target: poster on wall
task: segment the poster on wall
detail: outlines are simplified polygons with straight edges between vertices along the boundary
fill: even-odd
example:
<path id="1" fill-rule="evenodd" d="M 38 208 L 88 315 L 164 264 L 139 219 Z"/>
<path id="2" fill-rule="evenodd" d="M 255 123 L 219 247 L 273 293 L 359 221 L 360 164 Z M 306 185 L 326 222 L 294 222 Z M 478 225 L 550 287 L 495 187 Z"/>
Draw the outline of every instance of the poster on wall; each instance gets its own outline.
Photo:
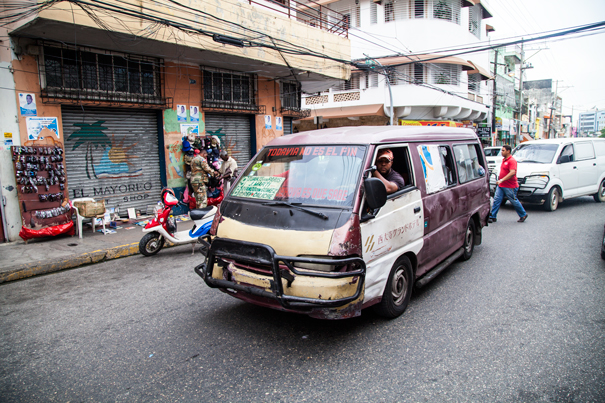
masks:
<path id="1" fill-rule="evenodd" d="M 180 122 L 186 122 L 187 120 L 187 116 L 186 105 L 177 105 L 177 121 Z"/>
<path id="2" fill-rule="evenodd" d="M 26 117 L 26 123 L 28 140 L 36 140 L 52 134 L 59 138 L 58 121 L 58 117 Z"/>
<path id="3" fill-rule="evenodd" d="M 190 121 L 193 122 L 199 122 L 199 107 L 197 106 L 190 106 Z"/>
<path id="4" fill-rule="evenodd" d="M 283 118 L 281 117 L 276 117 L 276 130 L 283 130 L 283 124 L 282 122 Z"/>
<path id="5" fill-rule="evenodd" d="M 271 129 L 272 127 L 272 119 L 271 115 L 265 115 L 265 129 Z"/>
<path id="6" fill-rule="evenodd" d="M 35 99 L 35 94 L 31 93 L 19 93 L 20 112 L 22 116 L 37 116 L 37 111 Z"/>
<path id="7" fill-rule="evenodd" d="M 181 124 L 180 127 L 181 131 L 181 135 L 184 136 L 190 137 L 191 136 L 199 136 L 199 125 L 197 124 Z"/>

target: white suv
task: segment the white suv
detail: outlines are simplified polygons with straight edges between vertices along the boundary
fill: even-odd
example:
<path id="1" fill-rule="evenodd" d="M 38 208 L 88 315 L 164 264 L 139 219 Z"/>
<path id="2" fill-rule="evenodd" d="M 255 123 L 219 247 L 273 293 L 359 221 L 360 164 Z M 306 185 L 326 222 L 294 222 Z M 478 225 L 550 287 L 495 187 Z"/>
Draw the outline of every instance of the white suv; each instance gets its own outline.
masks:
<path id="1" fill-rule="evenodd" d="M 605 201 L 605 139 L 591 138 L 561 138 L 559 139 L 537 140 L 525 142 L 514 149 L 513 156 L 517 162 L 517 177 L 520 185 L 518 197 L 523 202 L 543 204 L 546 211 L 553 211 L 557 209 L 559 202 L 574 197 L 592 195 L 597 203 Z"/>
<path id="2" fill-rule="evenodd" d="M 503 156 L 502 158 L 501 151 L 502 147 L 484 147 L 484 151 L 486 158 L 487 165 L 489 173 L 495 172 L 497 176 L 499 173 L 500 166 L 502 162 Z"/>

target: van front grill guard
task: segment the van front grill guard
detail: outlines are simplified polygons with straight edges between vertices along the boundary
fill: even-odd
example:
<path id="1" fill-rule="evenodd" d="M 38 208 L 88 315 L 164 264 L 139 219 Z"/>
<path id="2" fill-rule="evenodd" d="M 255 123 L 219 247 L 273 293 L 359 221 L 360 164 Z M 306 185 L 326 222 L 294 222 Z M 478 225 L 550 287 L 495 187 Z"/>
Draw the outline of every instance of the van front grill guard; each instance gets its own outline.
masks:
<path id="1" fill-rule="evenodd" d="M 340 307 L 359 298 L 362 292 L 365 279 L 366 269 L 364 261 L 357 257 L 338 259 L 326 259 L 278 256 L 270 246 L 256 243 L 223 239 L 215 239 L 212 243 L 206 262 L 197 266 L 193 269 L 206 283 L 209 287 L 235 290 L 279 301 L 284 308 Z M 282 279 L 287 281 L 288 286 L 297 279 L 290 273 L 300 276 L 318 277 L 336 279 L 358 277 L 356 293 L 352 296 L 331 300 L 293 296 L 284 294 Z M 228 263 L 223 258 L 252 266 L 259 265 L 267 267 L 271 267 L 273 279 L 270 280 L 271 292 L 265 290 L 255 286 L 238 284 L 232 281 L 212 278 L 212 274 L 215 263 L 224 268 Z M 294 262 L 334 266 L 351 266 L 354 270 L 343 272 L 331 272 L 303 270 L 294 267 Z M 286 266 L 287 270 L 280 267 L 280 261 Z"/>

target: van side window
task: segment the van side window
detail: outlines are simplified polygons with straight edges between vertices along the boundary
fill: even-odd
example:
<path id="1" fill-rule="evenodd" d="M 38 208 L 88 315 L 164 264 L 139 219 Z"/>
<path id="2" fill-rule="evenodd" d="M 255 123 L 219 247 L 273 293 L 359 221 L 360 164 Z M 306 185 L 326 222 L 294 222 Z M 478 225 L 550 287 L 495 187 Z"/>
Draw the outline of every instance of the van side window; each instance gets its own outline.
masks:
<path id="1" fill-rule="evenodd" d="M 415 185 L 413 175 L 410 174 L 411 172 L 409 155 L 407 147 L 392 147 L 391 149 L 394 155 L 394 159 L 392 169 L 398 173 L 403 177 L 405 184 L 405 188 L 411 185 Z"/>
<path id="2" fill-rule="evenodd" d="M 576 161 L 582 160 L 591 159 L 595 158 L 594 151 L 593 147 L 591 142 L 580 142 L 575 144 L 575 147 Z"/>
<path id="3" fill-rule="evenodd" d="M 445 146 L 440 146 L 432 144 L 424 144 L 416 146 L 421 161 L 427 194 L 435 193 L 455 183 L 455 171 L 451 154 L 449 147 Z"/>
<path id="4" fill-rule="evenodd" d="M 596 154 L 598 156 L 605 156 L 605 141 L 597 140 L 598 141 L 594 141 L 593 144 L 595 148 Z"/>
<path id="5" fill-rule="evenodd" d="M 479 159 L 479 154 L 475 145 L 471 144 L 465 145 L 454 145 L 454 152 L 458 173 L 458 179 L 461 184 L 485 176 L 485 168 L 482 166 L 484 162 Z"/>
<path id="6" fill-rule="evenodd" d="M 558 162 L 563 163 L 562 159 L 564 159 L 561 157 L 569 156 L 569 158 L 566 162 L 573 162 L 574 160 L 574 152 L 573 145 L 571 144 L 567 144 L 561 152 Z"/>

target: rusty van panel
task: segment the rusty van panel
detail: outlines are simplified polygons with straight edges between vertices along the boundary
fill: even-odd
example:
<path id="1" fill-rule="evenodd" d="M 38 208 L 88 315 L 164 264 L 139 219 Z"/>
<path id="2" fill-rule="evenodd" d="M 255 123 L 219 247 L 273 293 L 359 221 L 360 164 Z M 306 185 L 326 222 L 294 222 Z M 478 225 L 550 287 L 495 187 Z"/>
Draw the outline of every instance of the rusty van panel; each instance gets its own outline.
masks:
<path id="1" fill-rule="evenodd" d="M 316 255 L 327 255 L 332 237 L 333 230 L 329 229 L 321 231 L 307 231 L 303 232 L 293 229 L 287 230 L 283 229 L 269 228 L 258 226 L 245 224 L 235 219 L 225 217 L 218 227 L 217 234 L 218 237 L 251 242 L 259 242 L 272 247 L 277 254 L 285 256 Z"/>

